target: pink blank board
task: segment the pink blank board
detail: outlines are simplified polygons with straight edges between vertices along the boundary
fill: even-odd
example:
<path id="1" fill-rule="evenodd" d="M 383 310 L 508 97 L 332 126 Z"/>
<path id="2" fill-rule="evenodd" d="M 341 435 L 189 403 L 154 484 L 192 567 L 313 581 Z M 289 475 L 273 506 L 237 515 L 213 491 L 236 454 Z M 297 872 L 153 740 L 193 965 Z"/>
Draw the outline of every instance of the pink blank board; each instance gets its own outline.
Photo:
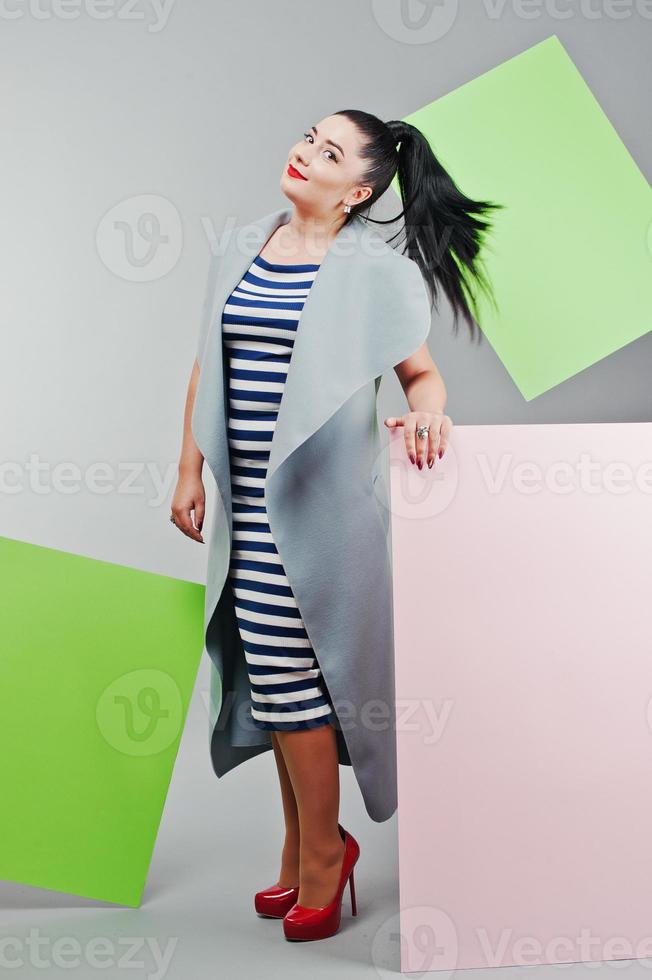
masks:
<path id="1" fill-rule="evenodd" d="M 398 752 L 401 969 L 404 973 L 651 957 L 652 941 L 652 423 L 455 426 L 449 450 L 433 471 L 419 471 L 407 461 L 400 429 L 390 436 Z"/>

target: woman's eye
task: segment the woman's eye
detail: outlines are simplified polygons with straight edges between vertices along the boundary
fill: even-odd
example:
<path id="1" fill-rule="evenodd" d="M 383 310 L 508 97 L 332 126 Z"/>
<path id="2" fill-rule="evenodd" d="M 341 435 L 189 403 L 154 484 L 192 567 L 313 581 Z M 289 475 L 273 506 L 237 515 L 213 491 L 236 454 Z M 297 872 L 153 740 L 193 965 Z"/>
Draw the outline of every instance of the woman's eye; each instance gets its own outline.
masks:
<path id="1" fill-rule="evenodd" d="M 331 154 L 329 159 L 333 160 L 337 163 L 337 156 L 330 150 L 325 150 L 324 152 Z M 310 133 L 304 133 L 304 139 L 314 142 L 314 136 Z"/>

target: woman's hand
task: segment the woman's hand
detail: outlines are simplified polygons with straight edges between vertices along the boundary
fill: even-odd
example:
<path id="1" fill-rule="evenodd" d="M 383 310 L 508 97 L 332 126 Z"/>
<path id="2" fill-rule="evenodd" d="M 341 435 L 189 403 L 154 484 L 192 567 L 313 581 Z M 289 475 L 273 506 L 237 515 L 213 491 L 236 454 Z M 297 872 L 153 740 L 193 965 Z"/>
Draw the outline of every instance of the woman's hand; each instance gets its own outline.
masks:
<path id="1" fill-rule="evenodd" d="M 205 511 L 205 492 L 201 476 L 197 475 L 183 475 L 179 476 L 171 507 L 171 515 L 174 520 L 174 524 L 185 534 L 195 540 L 204 543 L 201 532 Z M 194 509 L 195 525 L 192 521 L 191 513 Z"/>
<path id="2" fill-rule="evenodd" d="M 429 468 L 433 466 L 437 454 L 441 458 L 446 450 L 453 424 L 449 416 L 442 413 L 409 412 L 400 417 L 389 417 L 384 420 L 384 424 L 391 429 L 403 425 L 406 450 L 411 462 L 416 462 L 420 470 L 426 460 Z M 425 438 L 418 438 L 416 434 L 417 426 L 430 426 Z"/>

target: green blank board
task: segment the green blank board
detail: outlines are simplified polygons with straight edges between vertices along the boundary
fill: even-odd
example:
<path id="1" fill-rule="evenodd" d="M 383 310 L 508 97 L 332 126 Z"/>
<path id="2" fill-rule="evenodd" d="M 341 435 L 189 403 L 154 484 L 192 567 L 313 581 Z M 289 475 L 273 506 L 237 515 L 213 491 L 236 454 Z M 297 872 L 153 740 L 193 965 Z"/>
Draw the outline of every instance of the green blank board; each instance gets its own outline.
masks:
<path id="1" fill-rule="evenodd" d="M 555 35 L 404 118 L 424 132 L 438 156 L 466 195 L 505 204 L 505 210 L 494 213 L 495 228 L 483 254 L 499 308 L 497 313 L 484 298 L 478 303 L 481 328 L 524 398 L 528 401 L 569 378 L 652 329 L 652 258 L 649 234 L 652 218 L 652 190 Z"/>
<path id="2" fill-rule="evenodd" d="M 0 878 L 136 907 L 140 903 L 187 710 L 203 650 L 204 586 L 0 537 L 0 570 L 2 594 L 0 677 L 0 781 L 4 800 L 0 813 Z"/>

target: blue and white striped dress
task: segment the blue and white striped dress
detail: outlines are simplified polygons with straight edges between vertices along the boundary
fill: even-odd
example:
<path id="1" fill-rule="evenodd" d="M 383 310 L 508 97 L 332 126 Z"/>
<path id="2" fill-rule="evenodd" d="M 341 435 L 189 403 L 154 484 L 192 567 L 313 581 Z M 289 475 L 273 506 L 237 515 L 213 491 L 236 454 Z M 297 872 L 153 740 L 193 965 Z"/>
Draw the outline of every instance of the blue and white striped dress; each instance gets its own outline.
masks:
<path id="1" fill-rule="evenodd" d="M 268 730 L 293 730 L 316 727 L 332 720 L 332 707 L 326 686 L 269 528 L 264 493 L 264 484 L 276 422 L 303 306 L 320 265 L 272 264 L 257 255 L 225 304 L 222 321 L 223 342 L 228 368 L 229 414 L 228 428 L 233 512 L 233 542 L 229 571 L 237 621 L 247 663 L 251 690 L 251 713 L 254 724 Z"/>

